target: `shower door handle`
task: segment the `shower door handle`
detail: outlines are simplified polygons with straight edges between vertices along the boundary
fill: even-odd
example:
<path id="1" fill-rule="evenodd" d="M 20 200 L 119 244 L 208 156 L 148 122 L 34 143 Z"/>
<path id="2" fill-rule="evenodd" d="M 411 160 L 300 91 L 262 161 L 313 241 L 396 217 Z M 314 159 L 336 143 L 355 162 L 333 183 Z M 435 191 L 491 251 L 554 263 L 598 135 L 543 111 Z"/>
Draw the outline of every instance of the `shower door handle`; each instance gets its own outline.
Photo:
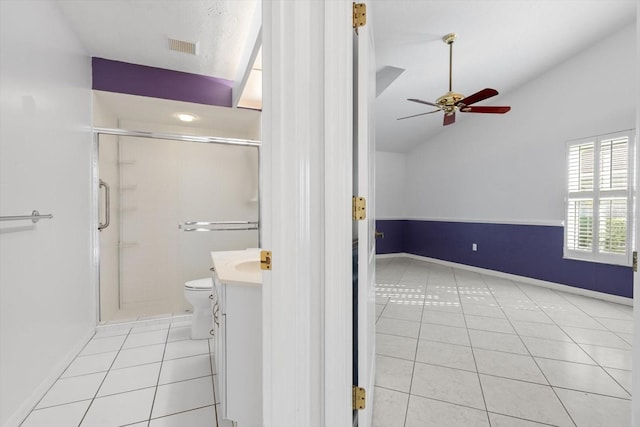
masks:
<path id="1" fill-rule="evenodd" d="M 98 231 L 101 231 L 109 226 L 110 222 L 110 188 L 108 184 L 104 181 L 100 179 L 99 183 L 99 187 L 105 187 L 105 223 L 99 223 Z"/>

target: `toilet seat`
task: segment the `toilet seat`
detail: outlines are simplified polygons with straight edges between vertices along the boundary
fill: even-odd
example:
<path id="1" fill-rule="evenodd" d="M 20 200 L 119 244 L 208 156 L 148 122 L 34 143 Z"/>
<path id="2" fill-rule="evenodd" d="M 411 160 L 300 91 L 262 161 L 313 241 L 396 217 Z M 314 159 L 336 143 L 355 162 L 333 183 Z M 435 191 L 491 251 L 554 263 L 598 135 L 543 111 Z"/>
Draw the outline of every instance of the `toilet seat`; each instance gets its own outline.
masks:
<path id="1" fill-rule="evenodd" d="M 211 291 L 213 287 L 213 280 L 210 278 L 203 278 L 205 279 L 200 279 L 189 281 L 185 283 L 185 289 L 195 291 Z"/>

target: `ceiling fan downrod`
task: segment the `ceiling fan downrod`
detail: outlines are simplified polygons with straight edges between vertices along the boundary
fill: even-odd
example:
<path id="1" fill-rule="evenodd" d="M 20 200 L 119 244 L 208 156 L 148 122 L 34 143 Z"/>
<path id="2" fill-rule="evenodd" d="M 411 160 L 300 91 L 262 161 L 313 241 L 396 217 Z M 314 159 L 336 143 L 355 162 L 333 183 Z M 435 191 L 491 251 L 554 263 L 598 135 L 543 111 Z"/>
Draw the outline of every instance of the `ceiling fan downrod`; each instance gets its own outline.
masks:
<path id="1" fill-rule="evenodd" d="M 449 91 L 432 102 L 414 98 L 408 98 L 409 101 L 436 107 L 437 109 L 432 111 L 399 118 L 401 120 L 433 113 L 440 111 L 444 112 L 443 126 L 452 125 L 455 121 L 455 116 L 457 111 L 468 113 L 482 113 L 503 114 L 511 110 L 509 106 L 479 106 L 471 105 L 489 98 L 498 95 L 498 91 L 490 88 L 486 88 L 466 97 L 459 93 L 452 92 L 452 46 L 457 36 L 455 33 L 450 33 L 442 37 L 443 42 L 449 45 Z"/>
<path id="2" fill-rule="evenodd" d="M 453 91 L 452 90 L 452 47 L 455 40 L 457 36 L 455 33 L 450 33 L 442 37 L 442 39 L 445 43 L 449 45 L 449 92 Z"/>

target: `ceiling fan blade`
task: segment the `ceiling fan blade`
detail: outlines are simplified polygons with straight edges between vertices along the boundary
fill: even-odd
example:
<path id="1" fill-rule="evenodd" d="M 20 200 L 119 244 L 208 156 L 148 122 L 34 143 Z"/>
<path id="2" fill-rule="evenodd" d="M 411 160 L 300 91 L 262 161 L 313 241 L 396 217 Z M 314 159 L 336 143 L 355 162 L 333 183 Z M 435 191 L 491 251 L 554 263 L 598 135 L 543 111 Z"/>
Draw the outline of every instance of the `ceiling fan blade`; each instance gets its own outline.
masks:
<path id="1" fill-rule="evenodd" d="M 432 106 L 436 107 L 440 107 L 438 105 L 431 102 L 425 101 L 418 99 L 406 99 L 409 101 L 415 102 Z"/>
<path id="2" fill-rule="evenodd" d="M 449 113 L 451 114 L 446 114 L 444 115 L 443 126 L 446 126 L 454 123 L 455 121 L 455 113 Z"/>
<path id="3" fill-rule="evenodd" d="M 494 96 L 498 95 L 498 91 L 490 88 L 486 88 L 469 96 L 463 99 L 455 104 L 459 106 L 462 105 L 467 106 L 483 100 Z"/>
<path id="4" fill-rule="evenodd" d="M 401 120 L 411 118 L 420 116 L 437 112 L 441 111 L 438 109 L 436 110 L 427 112 L 419 114 L 408 116 L 402 117 L 397 119 L 397 120 Z"/>
<path id="5" fill-rule="evenodd" d="M 480 113 L 485 113 L 502 114 L 506 113 L 510 110 L 511 106 L 472 106 L 466 107 L 467 106 L 459 108 L 461 112 Z"/>

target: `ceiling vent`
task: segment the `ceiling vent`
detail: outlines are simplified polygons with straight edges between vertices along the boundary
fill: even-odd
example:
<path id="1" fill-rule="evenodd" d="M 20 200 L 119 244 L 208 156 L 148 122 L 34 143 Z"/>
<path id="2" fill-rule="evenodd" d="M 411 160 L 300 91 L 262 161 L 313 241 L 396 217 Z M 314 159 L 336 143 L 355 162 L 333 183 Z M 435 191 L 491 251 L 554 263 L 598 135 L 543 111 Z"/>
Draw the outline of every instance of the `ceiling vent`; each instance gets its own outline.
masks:
<path id="1" fill-rule="evenodd" d="M 169 48 L 170 50 L 190 54 L 195 56 L 198 52 L 198 43 L 195 43 L 176 39 L 168 38 Z"/>

